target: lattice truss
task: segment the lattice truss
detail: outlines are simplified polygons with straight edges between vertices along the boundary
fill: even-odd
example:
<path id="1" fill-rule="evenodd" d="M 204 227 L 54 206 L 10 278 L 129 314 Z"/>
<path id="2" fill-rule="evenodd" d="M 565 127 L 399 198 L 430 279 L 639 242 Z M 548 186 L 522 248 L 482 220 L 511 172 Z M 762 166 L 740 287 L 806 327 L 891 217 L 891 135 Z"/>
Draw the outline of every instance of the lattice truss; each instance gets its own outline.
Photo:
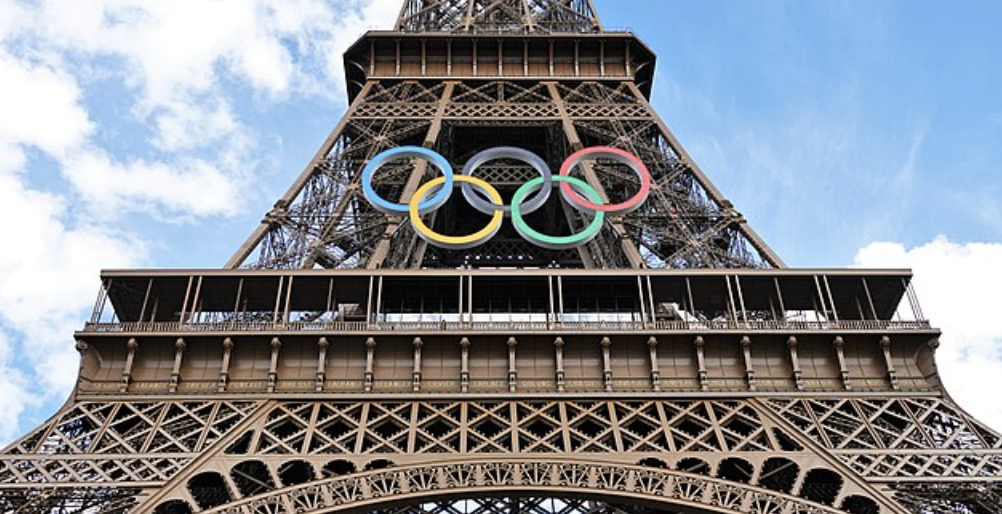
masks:
<path id="1" fill-rule="evenodd" d="M 169 492 L 156 498 L 157 505 L 177 505 L 177 501 L 204 509 L 226 506 L 225 512 L 241 512 L 241 504 L 269 512 L 292 512 L 287 508 L 309 510 L 340 503 L 366 501 L 374 495 L 397 495 L 449 487 L 449 480 L 456 480 L 455 487 L 484 487 L 531 483 L 525 473 L 533 473 L 540 485 L 652 491 L 670 488 L 671 494 L 688 501 L 710 498 L 717 504 L 736 508 L 756 497 L 771 508 L 755 512 L 780 512 L 797 501 L 779 498 L 784 495 L 801 498 L 817 508 L 801 512 L 829 512 L 819 507 L 827 505 L 858 514 L 876 514 L 873 492 L 851 475 L 825 465 L 789 432 L 760 414 L 759 407 L 749 401 L 566 401 L 362 402 L 281 402 L 261 413 L 247 430 L 235 435 L 207 469 L 191 472 L 167 485 Z M 584 458 L 622 467 L 617 470 L 600 466 L 562 463 Z M 388 467 L 387 474 L 374 473 Z"/>
<path id="2" fill-rule="evenodd" d="M 4 451 L 0 459 L 0 512 L 126 512 L 152 497 L 158 506 L 173 501 L 205 509 L 303 484 L 368 473 L 384 468 L 467 462 L 485 457 L 508 460 L 522 456 L 552 461 L 591 457 L 613 464 L 668 470 L 703 488 L 710 486 L 691 476 L 702 476 L 725 489 L 736 483 L 782 495 L 792 495 L 854 513 L 876 514 L 866 480 L 893 480 L 895 497 L 918 513 L 998 512 L 998 487 L 992 483 L 1002 472 L 1002 439 L 943 400 L 928 398 L 858 398 L 686 401 L 648 400 L 458 401 L 341 401 L 257 402 L 239 401 L 85 402 L 74 405 Z M 910 481 L 932 478 L 955 480 L 950 489 L 937 489 L 934 483 Z M 845 467 L 820 459 L 819 449 L 836 457 Z M 195 465 L 196 458 L 211 456 L 209 462 Z"/>
<path id="3" fill-rule="evenodd" d="M 269 229 L 260 243 L 258 255 L 251 267 L 275 269 L 306 268 L 317 266 L 328 268 L 354 268 L 364 266 L 376 243 L 383 236 L 388 224 L 387 216 L 373 209 L 363 197 L 358 180 L 361 168 L 366 161 L 385 149 L 415 142 L 412 138 L 422 136 L 430 123 L 424 121 L 384 120 L 349 120 L 329 155 L 320 161 L 294 201 L 287 206 L 281 201 L 268 216 Z M 381 194 L 399 195 L 411 170 L 409 164 L 398 164 L 384 168 L 376 185 Z"/>
<path id="4" fill-rule="evenodd" d="M 179 401 L 175 402 L 86 402 L 76 404 L 0 453 L 0 512 L 128 512 L 144 494 L 144 489 L 164 483 L 182 470 L 195 458 L 229 432 L 255 405 L 250 402 L 211 401 Z"/>
<path id="5" fill-rule="evenodd" d="M 655 116 L 627 85 L 612 87 L 594 82 L 586 82 L 573 88 L 560 83 L 561 95 L 585 146 L 606 145 L 625 149 L 640 157 L 651 171 L 655 182 L 650 198 L 641 209 L 627 216 L 624 221 L 629 236 L 642 251 L 649 267 L 692 268 L 768 267 L 778 264 L 756 250 L 742 218 L 726 199 L 713 196 L 705 183 L 694 173 L 694 165 L 682 156 L 669 139 Z M 607 194 L 613 198 L 627 198 L 640 187 L 636 175 L 621 167 L 606 164 L 598 166 L 597 173 Z M 609 248 L 611 240 L 597 243 Z"/>
<path id="6" fill-rule="evenodd" d="M 932 484 L 902 484 L 894 487 L 894 496 L 901 503 L 917 514 L 992 514 L 1002 511 L 1002 486 L 995 484 Z"/>
<path id="7" fill-rule="evenodd" d="M 772 400 L 769 405 L 816 442 L 822 445 L 858 473 L 871 478 L 904 480 L 894 484 L 894 498 L 917 514 L 984 514 L 1002 512 L 1002 488 L 998 484 L 1002 471 L 1002 437 L 940 398 L 861 399 L 826 399 Z M 934 482 L 909 483 L 909 478 Z M 934 481 L 950 480 L 949 486 Z"/>
<path id="8" fill-rule="evenodd" d="M 848 465 L 861 474 L 870 477 L 961 478 L 997 480 L 1002 474 L 1002 438 L 958 409 L 940 399 L 927 398 L 861 399 L 826 399 L 772 400 L 769 405 L 812 439 L 837 455 Z"/>
<path id="9" fill-rule="evenodd" d="M 225 450 L 227 454 L 362 455 L 381 454 L 584 453 L 747 452 L 795 451 L 801 449 L 793 439 L 764 422 L 752 406 L 743 402 L 671 402 L 649 401 L 627 402 L 593 401 L 497 402 L 461 402 L 283 403 L 275 406 L 260 425 L 257 434 L 247 433 Z"/>
<path id="10" fill-rule="evenodd" d="M 408 32 L 433 32 L 524 33 L 540 32 L 547 33 L 583 33 L 600 32 L 602 27 L 591 0 L 408 0 L 405 4 L 397 23 L 397 30 Z"/>
<path id="11" fill-rule="evenodd" d="M 9 513 L 47 513 L 125 514 L 133 511 L 138 503 L 140 491 L 136 489 L 116 487 L 90 487 L 73 489 L 61 488 L 4 490 L 0 487 L 0 512 Z"/>
<path id="12" fill-rule="evenodd" d="M 297 188 L 267 216 L 264 236 L 247 244 L 254 249 L 231 264 L 259 268 L 347 268 L 365 266 L 396 268 L 517 265 L 610 268 L 627 268 L 642 264 L 629 258 L 627 249 L 633 247 L 645 266 L 657 268 L 727 268 L 772 267 L 782 265 L 748 227 L 746 222 L 675 147 L 670 135 L 632 85 L 621 83 L 558 84 L 552 89 L 542 82 L 497 81 L 452 83 L 406 81 L 372 84 L 350 111 L 331 148 Z M 572 150 L 570 141 L 577 138 L 584 146 L 607 145 L 622 148 L 641 156 L 655 177 L 651 197 L 642 209 L 606 224 L 598 238 L 581 250 L 557 252 L 539 249 L 507 229 L 483 246 L 464 252 L 443 251 L 423 244 L 405 220 L 373 210 L 362 196 L 359 182 L 362 166 L 376 154 L 390 147 L 433 141 L 435 149 L 450 158 L 457 170 L 482 147 L 463 147 L 455 142 L 455 132 L 480 127 L 519 131 L 519 126 L 543 132 L 547 159 L 555 169 Z M 409 198 L 416 185 L 436 176 L 432 167 L 399 160 L 376 174 L 375 189 L 387 199 Z M 594 174 L 610 199 L 627 198 L 640 186 L 634 173 L 615 162 L 596 162 Z M 518 162 L 494 162 L 478 173 L 502 186 L 516 186 L 535 172 Z M 591 218 L 571 208 L 553 215 L 564 227 L 540 227 L 552 230 L 581 230 Z M 573 133 L 564 133 L 563 116 L 571 123 Z M 450 220 L 436 221 L 433 213 L 426 222 L 442 225 Z"/>

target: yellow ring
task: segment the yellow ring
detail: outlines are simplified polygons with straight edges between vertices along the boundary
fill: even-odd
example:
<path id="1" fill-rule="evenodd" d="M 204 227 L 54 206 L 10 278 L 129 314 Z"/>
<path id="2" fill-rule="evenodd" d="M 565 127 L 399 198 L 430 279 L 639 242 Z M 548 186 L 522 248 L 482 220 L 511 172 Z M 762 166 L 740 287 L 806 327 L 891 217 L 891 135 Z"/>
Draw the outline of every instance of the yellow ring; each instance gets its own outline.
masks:
<path id="1" fill-rule="evenodd" d="M 421 218 L 419 208 L 421 201 L 431 189 L 446 182 L 446 177 L 438 177 L 419 188 L 412 197 L 408 207 L 412 225 L 420 236 L 430 242 L 457 249 L 467 248 L 481 244 L 491 238 L 500 228 L 504 218 L 504 211 L 496 210 L 490 223 L 483 229 L 473 234 L 464 236 L 448 236 L 437 233 L 427 226 Z M 475 177 L 463 175 L 455 175 L 454 182 L 466 182 L 486 192 L 494 204 L 500 207 L 504 205 L 503 200 L 498 190 L 484 180 Z"/>

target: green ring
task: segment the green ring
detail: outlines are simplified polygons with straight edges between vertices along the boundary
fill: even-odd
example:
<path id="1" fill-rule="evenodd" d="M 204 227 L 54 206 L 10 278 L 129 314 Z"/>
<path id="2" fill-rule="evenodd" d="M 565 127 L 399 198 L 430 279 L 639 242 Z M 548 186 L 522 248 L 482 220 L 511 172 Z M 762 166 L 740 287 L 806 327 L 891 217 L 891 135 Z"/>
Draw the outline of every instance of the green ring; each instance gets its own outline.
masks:
<path id="1" fill-rule="evenodd" d="M 511 207 L 511 218 L 517 232 L 524 238 L 542 247 L 553 250 L 561 250 L 575 248 L 587 243 L 598 235 L 604 222 L 606 213 L 600 211 L 596 213 L 590 225 L 580 233 L 569 236 L 552 236 L 543 234 L 533 229 L 524 221 L 521 209 L 521 204 L 527 196 L 539 189 L 544 181 L 544 177 L 538 177 L 522 185 L 512 198 Z M 582 191 L 594 203 L 600 205 L 604 203 L 598 192 L 586 182 L 570 176 L 552 176 L 552 182 L 566 182 Z"/>

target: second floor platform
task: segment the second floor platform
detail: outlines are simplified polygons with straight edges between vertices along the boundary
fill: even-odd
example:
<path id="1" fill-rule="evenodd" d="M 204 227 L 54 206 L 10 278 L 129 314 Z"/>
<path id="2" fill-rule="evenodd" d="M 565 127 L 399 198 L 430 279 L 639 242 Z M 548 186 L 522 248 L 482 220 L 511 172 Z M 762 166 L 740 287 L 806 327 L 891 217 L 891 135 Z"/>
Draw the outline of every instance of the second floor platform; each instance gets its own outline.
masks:
<path id="1" fill-rule="evenodd" d="M 911 273 L 903 270 L 614 270 L 504 269 L 488 270 L 111 270 L 102 273 L 102 286 L 91 317 L 79 334 L 86 336 L 109 333 L 175 335 L 190 333 L 260 334 L 328 333 L 370 335 L 385 333 L 424 335 L 431 333 L 616 333 L 789 332 L 935 332 L 923 313 L 911 283 Z"/>
<path id="2" fill-rule="evenodd" d="M 924 317 L 906 270 L 565 270 L 556 269 L 462 270 L 233 270 L 107 271 L 90 321 L 75 335 L 82 354 L 81 393 L 296 394 L 433 393 L 444 394 L 642 393 L 677 392 L 681 394 L 834 391 L 935 391 L 940 388 L 933 355 L 940 335 Z"/>

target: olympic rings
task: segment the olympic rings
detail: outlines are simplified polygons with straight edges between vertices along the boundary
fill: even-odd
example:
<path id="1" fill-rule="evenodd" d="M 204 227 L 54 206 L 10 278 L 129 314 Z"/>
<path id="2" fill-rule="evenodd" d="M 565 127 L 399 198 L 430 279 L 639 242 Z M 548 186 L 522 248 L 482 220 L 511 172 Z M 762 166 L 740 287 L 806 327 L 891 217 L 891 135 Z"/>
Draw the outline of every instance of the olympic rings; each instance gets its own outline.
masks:
<path id="1" fill-rule="evenodd" d="M 362 178 L 363 192 L 370 204 L 378 210 L 387 214 L 408 214 L 408 205 L 390 203 L 377 195 L 372 185 L 372 180 L 376 171 L 388 162 L 396 159 L 412 157 L 424 158 L 441 172 L 444 176 L 444 186 L 430 199 L 421 203 L 419 210 L 422 215 L 439 208 L 447 202 L 451 196 L 454 179 L 454 172 L 452 166 L 441 154 L 422 147 L 405 146 L 388 150 L 373 158 L 366 166 L 363 171 Z"/>
<path id="2" fill-rule="evenodd" d="M 499 147 L 480 152 L 468 161 L 463 170 L 463 175 L 472 176 L 477 168 L 490 161 L 503 158 L 523 161 L 531 166 L 542 176 L 544 183 L 538 190 L 537 194 L 523 206 L 522 214 L 530 214 L 543 206 L 550 196 L 552 179 L 552 173 L 548 165 L 538 155 L 523 149 L 508 147 Z M 497 210 L 501 210 L 506 216 L 511 216 L 512 206 L 497 206 L 485 201 L 474 193 L 470 183 L 462 183 L 462 191 L 465 198 L 476 210 L 489 215 Z"/>
<path id="3" fill-rule="evenodd" d="M 362 170 L 362 187 L 364 196 L 375 209 L 390 215 L 408 215 L 417 235 L 434 246 L 452 250 L 468 249 L 486 242 L 495 236 L 501 228 L 505 217 L 511 217 L 516 232 L 528 241 L 540 247 L 555 250 L 575 248 L 592 241 L 600 232 L 607 215 L 627 213 L 638 209 L 649 196 L 652 179 L 649 171 L 639 158 L 625 151 L 609 147 L 593 147 L 576 152 L 562 164 L 559 175 L 554 176 L 546 162 L 537 155 L 526 150 L 509 147 L 499 147 L 480 152 L 468 161 L 461 175 L 456 175 L 452 166 L 442 154 L 422 147 L 407 146 L 388 150 L 376 156 Z M 392 203 L 378 196 L 372 183 L 375 173 L 390 161 L 403 158 L 423 158 L 443 175 L 419 187 L 407 204 Z M 641 185 L 637 195 L 621 203 L 609 205 L 600 192 L 585 181 L 570 176 L 570 172 L 587 158 L 601 158 L 614 160 L 628 166 L 636 173 Z M 449 236 L 435 232 L 421 217 L 439 208 L 449 201 L 457 182 L 461 185 L 462 193 L 467 202 L 478 211 L 491 216 L 490 222 L 476 233 L 462 236 Z M 583 231 L 569 236 L 544 235 L 528 225 L 525 216 L 540 209 L 549 199 L 555 183 L 560 183 L 561 197 L 570 205 L 592 216 L 591 221 Z M 536 170 L 540 176 L 522 185 L 513 196 L 510 206 L 506 206 L 498 189 L 473 175 L 478 168 L 495 159 L 510 159 L 523 162 Z"/>
<path id="4" fill-rule="evenodd" d="M 516 231 L 524 238 L 538 246 L 553 250 L 561 250 L 575 248 L 590 242 L 598 235 L 604 222 L 606 213 L 602 211 L 595 211 L 596 215 L 585 230 L 577 234 L 564 237 L 545 235 L 533 229 L 524 221 L 520 206 L 525 197 L 531 192 L 543 187 L 544 180 L 541 176 L 525 184 L 516 192 L 512 200 L 512 218 Z M 560 182 L 564 185 L 581 189 L 596 203 L 602 202 L 599 193 L 587 183 L 577 178 L 565 176 L 552 177 L 553 181 Z"/>
<path id="5" fill-rule="evenodd" d="M 421 218 L 419 211 L 419 205 L 431 189 L 447 182 L 447 177 L 439 177 L 421 186 L 415 193 L 409 205 L 409 212 L 413 226 L 420 237 L 431 244 L 447 249 L 458 250 L 471 248 L 490 240 L 502 226 L 504 214 L 499 208 L 504 202 L 498 190 L 485 181 L 471 176 L 462 175 L 455 177 L 455 181 L 481 188 L 491 199 L 495 208 L 491 222 L 483 229 L 473 234 L 465 236 L 447 236 L 439 234 L 427 226 Z"/>
<path id="6" fill-rule="evenodd" d="M 583 198 L 573 190 L 570 183 L 564 181 L 561 185 L 561 192 L 564 199 L 569 203 L 581 209 L 611 213 L 627 213 L 635 211 L 644 203 L 649 195 L 652 181 L 650 172 L 640 159 L 634 155 L 619 149 L 610 147 L 592 147 L 577 152 L 569 157 L 562 166 L 560 172 L 560 176 L 569 176 L 572 169 L 580 164 L 587 158 L 605 158 L 615 160 L 629 166 L 637 175 L 641 183 L 640 189 L 635 196 L 622 203 L 611 205 L 599 205 L 600 202 L 592 202 Z"/>

